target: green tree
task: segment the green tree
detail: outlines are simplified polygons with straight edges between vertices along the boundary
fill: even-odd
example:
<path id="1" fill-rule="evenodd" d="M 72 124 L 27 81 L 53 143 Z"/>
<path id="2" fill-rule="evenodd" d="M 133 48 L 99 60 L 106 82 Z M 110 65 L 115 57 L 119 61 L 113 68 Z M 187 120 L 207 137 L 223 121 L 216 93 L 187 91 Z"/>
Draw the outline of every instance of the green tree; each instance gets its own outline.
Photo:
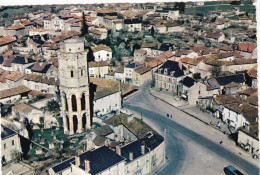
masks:
<path id="1" fill-rule="evenodd" d="M 13 150 L 11 153 L 12 160 L 16 163 L 22 160 L 23 153 L 18 151 L 19 150 Z"/>
<path id="2" fill-rule="evenodd" d="M 60 108 L 59 103 L 55 100 L 54 99 L 49 101 L 48 100 L 47 106 L 47 110 L 51 112 L 56 112 L 60 110 Z"/>
<path id="3" fill-rule="evenodd" d="M 82 13 L 82 19 L 83 17 L 82 22 L 81 35 L 83 36 L 88 33 L 88 28 L 85 17 L 84 10 Z"/>
<path id="4" fill-rule="evenodd" d="M 152 36 L 154 36 L 155 30 L 154 31 L 154 26 L 152 26 L 151 31 Z"/>

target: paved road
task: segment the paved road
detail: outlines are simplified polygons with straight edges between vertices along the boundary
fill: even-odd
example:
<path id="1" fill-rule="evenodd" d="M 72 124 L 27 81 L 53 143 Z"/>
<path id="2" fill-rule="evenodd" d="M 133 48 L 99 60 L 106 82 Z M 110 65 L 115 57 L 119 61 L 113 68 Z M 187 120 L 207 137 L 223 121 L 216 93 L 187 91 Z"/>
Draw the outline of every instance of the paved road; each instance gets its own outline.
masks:
<path id="1" fill-rule="evenodd" d="M 253 175 L 259 174 L 258 161 L 253 159 L 246 153 L 236 147 L 233 141 L 229 140 L 227 136 L 220 132 L 187 115 L 178 109 L 152 97 L 149 92 L 149 85 L 142 86 L 138 93 L 124 101 L 124 108 L 134 113 L 136 117 L 141 117 L 141 112 L 145 122 L 146 122 L 158 131 L 162 135 L 165 128 L 167 128 L 166 141 L 166 150 L 169 161 L 167 164 L 158 174 L 167 175 L 173 175 L 177 174 L 186 175 L 194 174 L 195 175 L 212 174 L 216 175 L 220 174 L 224 174 L 223 168 L 228 165 L 232 165 L 236 167 L 246 174 Z M 168 113 L 173 115 L 172 119 L 165 117 Z M 218 143 L 222 140 L 222 144 Z"/>

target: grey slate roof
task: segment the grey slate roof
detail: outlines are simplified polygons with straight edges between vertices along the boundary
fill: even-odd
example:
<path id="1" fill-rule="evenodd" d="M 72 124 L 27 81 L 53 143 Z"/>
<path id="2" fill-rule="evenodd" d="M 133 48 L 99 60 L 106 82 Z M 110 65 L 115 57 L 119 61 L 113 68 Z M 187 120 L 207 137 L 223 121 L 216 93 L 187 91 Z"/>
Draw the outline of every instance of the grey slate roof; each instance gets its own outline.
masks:
<path id="1" fill-rule="evenodd" d="M 4 140 L 8 138 L 17 134 L 17 133 L 3 125 L 0 126 L 3 128 L 3 131 L 1 131 L 1 139 Z"/>
<path id="2" fill-rule="evenodd" d="M 126 162 L 129 163 L 127 162 L 131 162 L 129 158 L 129 155 L 131 151 L 133 154 L 133 160 L 134 160 L 143 155 L 141 152 L 141 145 L 142 145 L 140 141 L 138 140 L 136 141 L 132 142 L 129 144 L 121 148 L 121 157 L 122 155 L 125 159 L 126 157 Z M 146 146 L 145 149 L 145 154 L 149 152 L 149 150 Z"/>
<path id="3" fill-rule="evenodd" d="M 149 133 L 150 134 L 147 134 L 144 138 L 140 139 L 140 141 L 145 143 L 145 144 L 150 150 L 151 151 L 153 150 L 161 144 L 164 140 L 164 139 L 161 135 L 157 134 L 153 134 Z"/>
<path id="4" fill-rule="evenodd" d="M 105 146 L 103 146 L 97 149 L 88 151 L 79 155 L 80 159 L 80 165 L 79 167 L 84 170 L 85 170 L 85 165 L 84 160 L 89 160 L 90 162 L 90 169 L 89 173 L 95 175 L 93 174 L 97 174 L 119 163 L 124 160 L 124 158 L 118 155 L 118 154 L 107 147 Z M 75 164 L 75 162 L 71 162 L 74 164 Z"/>
<path id="5" fill-rule="evenodd" d="M 184 71 L 183 70 L 186 70 L 186 67 L 182 66 L 182 69 L 180 69 L 179 64 L 179 63 L 175 61 L 168 60 L 157 70 L 154 72 L 156 73 L 162 74 L 170 76 L 172 71 L 174 71 L 174 73 L 173 77 L 179 77 L 184 75 Z M 167 69 L 168 69 L 167 74 L 164 74 L 164 70 Z M 159 69 L 161 69 L 163 70 L 161 71 L 163 72 L 159 73 Z"/>
<path id="6" fill-rule="evenodd" d="M 224 76 L 220 77 L 212 78 L 208 80 L 208 83 L 212 88 L 217 89 L 221 87 L 219 86 L 223 86 L 229 84 L 233 82 L 238 83 L 243 83 L 245 82 L 245 78 L 243 74 L 234 74 L 236 75 Z"/>
<path id="7" fill-rule="evenodd" d="M 195 82 L 195 80 L 190 77 L 186 76 L 188 77 L 186 77 L 182 80 L 180 81 L 184 86 L 189 87 L 193 86 Z"/>
<path id="8" fill-rule="evenodd" d="M 29 58 L 28 57 L 28 62 L 26 62 L 25 57 L 17 56 L 16 56 L 12 62 L 12 63 L 19 64 L 26 64 L 35 62 L 33 59 Z"/>

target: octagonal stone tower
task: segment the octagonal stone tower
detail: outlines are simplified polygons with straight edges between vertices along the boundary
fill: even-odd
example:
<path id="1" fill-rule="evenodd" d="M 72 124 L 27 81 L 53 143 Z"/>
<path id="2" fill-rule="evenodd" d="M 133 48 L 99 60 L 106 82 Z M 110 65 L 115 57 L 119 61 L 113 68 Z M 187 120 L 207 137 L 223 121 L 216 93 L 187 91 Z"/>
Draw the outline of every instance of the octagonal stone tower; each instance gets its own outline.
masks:
<path id="1" fill-rule="evenodd" d="M 70 39 L 62 43 L 58 56 L 59 64 L 59 73 L 60 87 L 62 106 L 62 111 L 61 113 L 63 117 L 64 133 L 67 134 L 82 133 L 87 129 L 91 128 L 90 102 L 89 89 L 89 78 L 88 74 L 87 53 L 84 49 L 84 40 L 77 38 L 73 38 L 75 39 Z"/>

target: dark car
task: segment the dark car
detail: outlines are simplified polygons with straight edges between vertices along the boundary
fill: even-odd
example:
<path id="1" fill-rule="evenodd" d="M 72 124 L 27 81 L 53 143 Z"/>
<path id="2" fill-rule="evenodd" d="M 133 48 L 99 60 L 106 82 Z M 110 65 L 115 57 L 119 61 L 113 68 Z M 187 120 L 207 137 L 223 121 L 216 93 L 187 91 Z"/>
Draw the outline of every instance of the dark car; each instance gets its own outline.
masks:
<path id="1" fill-rule="evenodd" d="M 228 175 L 244 175 L 244 174 L 240 172 L 240 171 L 233 167 L 233 166 L 230 165 L 224 168 L 224 170 L 225 174 Z"/>

